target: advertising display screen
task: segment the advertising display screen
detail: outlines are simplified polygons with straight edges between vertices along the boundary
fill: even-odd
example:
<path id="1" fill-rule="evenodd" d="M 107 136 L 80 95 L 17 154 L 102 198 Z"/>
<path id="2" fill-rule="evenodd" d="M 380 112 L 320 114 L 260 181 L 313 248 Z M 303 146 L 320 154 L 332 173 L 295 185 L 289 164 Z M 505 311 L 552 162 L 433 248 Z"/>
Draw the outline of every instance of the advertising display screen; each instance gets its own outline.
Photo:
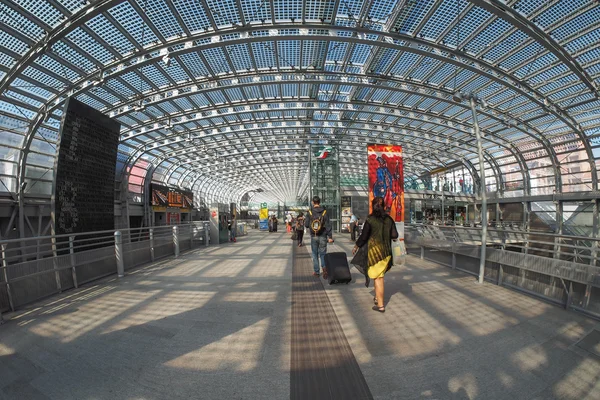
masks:
<path id="1" fill-rule="evenodd" d="M 383 197 L 386 211 L 392 218 L 396 222 L 404 222 L 404 181 L 403 170 L 402 147 L 398 145 L 369 144 L 367 147 L 368 153 L 369 200 L 370 213 L 371 211 L 371 204 L 374 197 Z"/>
<path id="2" fill-rule="evenodd" d="M 55 235 L 88 231 L 101 231 L 114 229 L 115 174 L 120 130 L 120 124 L 93 108 L 71 98 L 66 103 L 61 126 L 55 169 L 55 180 L 53 198 L 52 226 Z"/>
<path id="3" fill-rule="evenodd" d="M 350 232 L 350 221 L 352 212 L 351 205 L 351 196 L 341 196 L 341 205 L 342 221 L 341 232 Z"/>
<path id="4" fill-rule="evenodd" d="M 193 208 L 193 193 L 189 191 L 185 191 L 156 184 L 151 184 L 151 205 L 155 207 L 189 208 Z"/>

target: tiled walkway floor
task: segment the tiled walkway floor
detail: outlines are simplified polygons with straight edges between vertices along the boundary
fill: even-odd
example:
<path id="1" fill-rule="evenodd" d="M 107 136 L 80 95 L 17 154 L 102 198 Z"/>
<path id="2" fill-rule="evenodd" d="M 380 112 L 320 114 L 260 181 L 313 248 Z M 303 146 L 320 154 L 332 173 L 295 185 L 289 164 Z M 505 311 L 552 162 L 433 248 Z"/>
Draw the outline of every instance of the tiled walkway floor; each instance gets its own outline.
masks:
<path id="1" fill-rule="evenodd" d="M 292 243 L 286 233 L 252 233 L 233 244 L 204 248 L 135 271 L 122 279 L 112 278 L 42 301 L 7 317 L 7 323 L 0 327 L 0 399 L 290 399 L 290 385 L 292 306 Z M 473 277 L 409 256 L 406 267 L 393 268 L 386 276 L 387 313 L 382 314 L 371 311 L 373 291 L 364 287 L 360 274 L 353 270 L 355 281 L 348 285 L 324 286 L 328 299 L 374 399 L 600 399 L 600 360 L 575 344 L 598 326 L 596 321 L 492 284 L 478 285 Z M 336 241 L 349 251 L 351 243 L 343 236 Z"/>

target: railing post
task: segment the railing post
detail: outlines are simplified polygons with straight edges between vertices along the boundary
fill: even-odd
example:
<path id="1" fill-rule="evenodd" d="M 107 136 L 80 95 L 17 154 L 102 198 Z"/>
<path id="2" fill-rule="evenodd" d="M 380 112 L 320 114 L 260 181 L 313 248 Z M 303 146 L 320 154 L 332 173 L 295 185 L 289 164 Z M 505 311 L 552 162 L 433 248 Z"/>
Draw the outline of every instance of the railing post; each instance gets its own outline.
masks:
<path id="1" fill-rule="evenodd" d="M 120 278 L 124 276 L 124 254 L 122 240 L 122 235 L 120 231 L 116 231 L 114 234 L 115 240 L 115 252 L 117 267 L 118 277 Z"/>
<path id="2" fill-rule="evenodd" d="M 204 226 L 205 242 L 205 247 L 208 247 L 209 245 L 210 232 L 208 224 L 204 223 L 203 226 Z"/>
<path id="3" fill-rule="evenodd" d="M 191 222 L 189 225 L 190 237 L 190 250 L 194 249 L 193 248 L 194 230 L 194 226 Z"/>
<path id="4" fill-rule="evenodd" d="M 175 257 L 179 257 L 180 252 L 179 243 L 179 233 L 178 226 L 173 226 L 173 237 L 174 251 L 174 255 Z"/>
<path id="5" fill-rule="evenodd" d="M 424 258 L 424 255 L 425 251 L 424 246 L 421 246 L 421 253 L 420 257 L 423 261 Z"/>
<path id="6" fill-rule="evenodd" d="M 154 238 L 154 230 L 155 229 L 151 228 L 149 230 L 149 239 L 150 253 L 151 261 L 154 262 L 155 260 Z"/>
<path id="7" fill-rule="evenodd" d="M 76 288 L 78 288 L 78 284 L 76 272 L 76 258 L 74 252 L 74 243 L 75 237 L 73 236 L 69 236 L 69 244 L 70 262 L 72 270 L 72 277 L 75 289 Z"/>
<path id="8" fill-rule="evenodd" d="M 10 309 L 14 312 L 15 310 L 13 298 L 12 293 L 11 285 L 9 281 L 8 272 L 8 263 L 6 259 L 6 249 L 7 245 L 2 243 L 1 248 L 2 264 L 3 270 L 4 280 L 6 284 L 7 293 L 9 302 Z"/>

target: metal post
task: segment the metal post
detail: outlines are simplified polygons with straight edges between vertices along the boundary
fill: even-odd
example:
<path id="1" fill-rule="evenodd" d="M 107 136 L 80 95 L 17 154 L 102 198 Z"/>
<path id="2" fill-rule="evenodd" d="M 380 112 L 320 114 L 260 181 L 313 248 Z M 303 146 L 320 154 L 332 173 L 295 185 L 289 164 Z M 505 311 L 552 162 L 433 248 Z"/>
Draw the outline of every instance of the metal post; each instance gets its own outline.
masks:
<path id="1" fill-rule="evenodd" d="M 120 231 L 116 231 L 114 234 L 115 240 L 115 254 L 117 266 L 118 277 L 120 278 L 124 276 L 124 254 L 122 240 L 122 235 Z"/>
<path id="2" fill-rule="evenodd" d="M 155 261 L 154 234 L 154 230 L 155 229 L 151 228 L 149 230 L 149 239 L 150 253 L 151 261 L 153 262 Z"/>
<path id="3" fill-rule="evenodd" d="M 205 247 L 207 247 L 209 246 L 210 232 L 209 225 L 206 223 L 204 223 L 205 242 Z"/>
<path id="4" fill-rule="evenodd" d="M 424 257 L 425 250 L 423 246 L 421 246 L 421 255 L 420 257 L 423 261 Z"/>
<path id="5" fill-rule="evenodd" d="M 174 255 L 175 257 L 179 257 L 180 252 L 179 243 L 179 237 L 178 226 L 173 226 L 173 237 L 174 251 Z"/>
<path id="6" fill-rule="evenodd" d="M 189 226 L 190 236 L 190 250 L 194 249 L 193 248 L 194 230 L 194 225 L 190 222 Z"/>
<path id="7" fill-rule="evenodd" d="M 1 247 L 2 263 L 4 279 L 6 286 L 9 303 L 11 311 L 15 311 L 14 303 L 12 293 L 11 285 L 9 281 L 8 272 L 8 263 L 6 259 L 6 252 L 7 244 L 2 244 Z"/>
<path id="8" fill-rule="evenodd" d="M 74 252 L 74 243 L 75 237 L 73 236 L 69 236 L 69 244 L 70 262 L 72 270 L 72 277 L 75 289 L 76 288 L 78 288 L 77 276 L 76 275 L 76 258 Z"/>
<path id="9" fill-rule="evenodd" d="M 480 186 L 481 198 L 481 222 L 482 226 L 481 237 L 481 255 L 480 262 L 479 283 L 483 283 L 484 279 L 486 256 L 487 230 L 487 197 L 485 183 L 485 173 L 484 160 L 481 139 L 480 131 L 478 123 L 475 98 L 471 95 L 469 99 L 472 114 L 474 131 L 475 131 L 479 161 L 480 177 L 481 182 Z"/>

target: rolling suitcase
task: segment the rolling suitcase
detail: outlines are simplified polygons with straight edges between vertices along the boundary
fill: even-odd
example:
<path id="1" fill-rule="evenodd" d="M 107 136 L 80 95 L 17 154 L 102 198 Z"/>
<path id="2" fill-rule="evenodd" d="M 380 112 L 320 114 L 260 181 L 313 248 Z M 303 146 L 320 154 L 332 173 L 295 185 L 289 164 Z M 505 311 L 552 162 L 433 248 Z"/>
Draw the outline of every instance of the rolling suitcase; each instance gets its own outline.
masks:
<path id="1" fill-rule="evenodd" d="M 347 254 L 344 252 L 338 251 L 340 252 L 328 252 L 325 256 L 325 263 L 328 277 L 328 281 L 330 285 L 336 283 L 344 283 L 348 284 L 352 279 L 347 259 Z"/>

